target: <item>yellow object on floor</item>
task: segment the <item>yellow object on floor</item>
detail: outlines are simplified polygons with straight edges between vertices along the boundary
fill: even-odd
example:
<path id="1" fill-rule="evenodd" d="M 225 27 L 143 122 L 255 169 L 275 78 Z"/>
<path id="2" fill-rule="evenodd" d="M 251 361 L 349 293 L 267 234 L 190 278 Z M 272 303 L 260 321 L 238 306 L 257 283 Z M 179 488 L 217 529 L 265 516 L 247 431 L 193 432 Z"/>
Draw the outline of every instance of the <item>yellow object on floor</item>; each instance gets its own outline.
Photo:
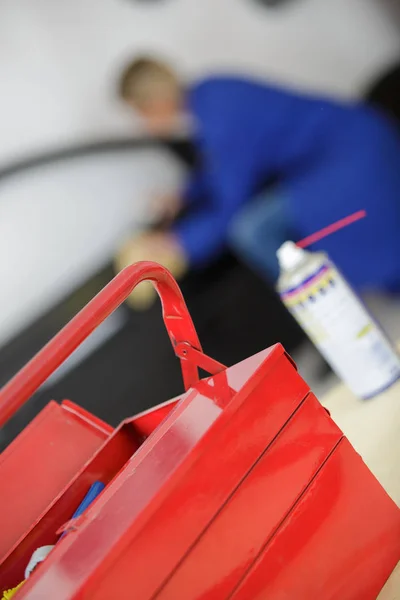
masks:
<path id="1" fill-rule="evenodd" d="M 22 581 L 20 584 L 13 588 L 5 591 L 3 593 L 2 600 L 10 600 L 22 586 L 25 582 L 26 581 Z"/>
<path id="2" fill-rule="evenodd" d="M 136 236 L 126 242 L 120 249 L 115 258 L 114 264 L 117 272 L 134 263 L 148 260 L 160 263 L 170 271 L 175 279 L 179 279 L 186 273 L 188 266 L 185 258 L 179 246 L 173 242 L 168 235 L 149 233 Z M 146 310 L 151 306 L 157 295 L 152 284 L 148 282 L 141 282 L 134 290 L 126 302 L 135 310 Z"/>

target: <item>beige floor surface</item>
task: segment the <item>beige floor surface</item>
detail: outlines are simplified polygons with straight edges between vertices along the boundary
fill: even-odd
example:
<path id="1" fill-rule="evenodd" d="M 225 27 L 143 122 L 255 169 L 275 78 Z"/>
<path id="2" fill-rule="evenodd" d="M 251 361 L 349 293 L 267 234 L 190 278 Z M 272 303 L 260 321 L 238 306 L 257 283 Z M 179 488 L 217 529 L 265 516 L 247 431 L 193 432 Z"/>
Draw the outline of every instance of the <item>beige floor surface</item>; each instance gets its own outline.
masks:
<path id="1" fill-rule="evenodd" d="M 343 384 L 339 384 L 321 398 L 323 404 L 331 413 L 332 417 L 340 427 L 375 475 L 396 503 L 400 506 L 400 382 L 378 397 L 365 402 L 356 399 Z M 400 600 L 400 562 L 379 597 L 379 600 Z"/>

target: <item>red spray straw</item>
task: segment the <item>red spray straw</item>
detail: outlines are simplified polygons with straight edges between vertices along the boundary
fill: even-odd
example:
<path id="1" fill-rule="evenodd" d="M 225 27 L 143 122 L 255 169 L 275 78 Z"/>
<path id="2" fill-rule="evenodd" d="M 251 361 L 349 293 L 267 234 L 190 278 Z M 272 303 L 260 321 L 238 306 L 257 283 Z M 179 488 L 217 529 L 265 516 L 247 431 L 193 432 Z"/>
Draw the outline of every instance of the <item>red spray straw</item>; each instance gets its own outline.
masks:
<path id="1" fill-rule="evenodd" d="M 309 236 L 298 242 L 296 245 L 301 248 L 306 248 L 311 245 L 347 226 L 362 219 L 366 217 L 367 214 L 365 210 L 360 210 L 332 224 Z"/>

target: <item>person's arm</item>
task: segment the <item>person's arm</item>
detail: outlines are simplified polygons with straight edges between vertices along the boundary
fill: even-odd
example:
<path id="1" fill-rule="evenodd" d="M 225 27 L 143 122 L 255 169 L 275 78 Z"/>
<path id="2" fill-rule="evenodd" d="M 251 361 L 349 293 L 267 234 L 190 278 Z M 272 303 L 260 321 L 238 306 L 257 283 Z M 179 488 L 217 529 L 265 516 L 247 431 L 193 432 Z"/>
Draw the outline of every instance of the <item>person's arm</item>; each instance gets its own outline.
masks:
<path id="1" fill-rule="evenodd" d="M 205 171 L 201 168 L 198 168 L 191 173 L 185 186 L 183 190 L 182 196 L 183 204 L 187 206 L 191 206 L 206 200 L 209 194 L 209 187 Z"/>
<path id="2" fill-rule="evenodd" d="M 227 222 L 224 214 L 216 210 L 208 209 L 204 209 L 196 212 L 189 217 L 184 218 L 174 229 L 173 232 L 188 262 L 192 266 L 203 266 L 224 248 Z"/>
<path id="3" fill-rule="evenodd" d="M 274 116 L 269 115 L 264 92 L 259 86 L 242 81 L 226 79 L 209 80 L 191 93 L 191 109 L 197 120 L 201 125 L 201 134 L 204 172 L 207 177 L 207 204 L 194 210 L 175 227 L 173 232 L 183 249 L 190 264 L 196 266 L 205 264 L 225 247 L 228 225 L 240 206 L 250 199 L 261 176 L 265 177 L 272 168 L 265 154 L 265 146 L 262 142 L 268 129 L 264 122 L 273 122 Z"/>
<path id="4" fill-rule="evenodd" d="M 225 248 L 227 227 L 238 208 L 248 200 L 252 193 L 254 185 L 254 172 L 244 154 L 245 149 L 240 148 L 227 150 L 218 156 L 216 152 L 212 158 L 212 165 L 208 182 L 208 201 L 198 208 L 193 207 L 192 212 L 173 228 L 173 232 L 183 249 L 189 263 L 194 266 L 202 266 Z"/>

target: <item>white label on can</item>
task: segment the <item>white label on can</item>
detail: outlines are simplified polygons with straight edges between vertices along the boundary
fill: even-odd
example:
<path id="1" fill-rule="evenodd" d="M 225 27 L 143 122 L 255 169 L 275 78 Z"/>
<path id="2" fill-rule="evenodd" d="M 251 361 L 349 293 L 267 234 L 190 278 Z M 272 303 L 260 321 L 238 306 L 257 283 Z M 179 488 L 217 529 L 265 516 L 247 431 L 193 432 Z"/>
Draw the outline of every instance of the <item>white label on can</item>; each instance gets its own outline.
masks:
<path id="1" fill-rule="evenodd" d="M 300 325 L 321 352 L 340 378 L 344 380 L 355 394 L 363 398 L 372 396 L 393 383 L 400 375 L 400 360 L 389 341 L 339 272 L 330 264 L 325 264 L 319 271 L 295 288 L 282 293 L 282 299 Z"/>

